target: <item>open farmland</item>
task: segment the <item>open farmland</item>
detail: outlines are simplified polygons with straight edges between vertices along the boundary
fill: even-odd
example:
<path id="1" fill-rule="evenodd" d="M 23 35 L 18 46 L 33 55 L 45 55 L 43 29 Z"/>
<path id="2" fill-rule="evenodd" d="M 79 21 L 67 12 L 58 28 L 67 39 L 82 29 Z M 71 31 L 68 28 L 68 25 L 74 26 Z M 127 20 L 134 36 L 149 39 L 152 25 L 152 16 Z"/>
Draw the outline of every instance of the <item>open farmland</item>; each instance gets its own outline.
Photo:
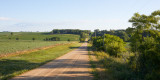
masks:
<path id="1" fill-rule="evenodd" d="M 68 41 L 2 41 L 4 42 L 0 42 L 0 46 L 1 44 L 0 49 L 0 55 L 3 54 L 12 53 L 13 52 L 27 50 L 36 48 L 48 46 L 56 44 L 64 43 L 68 43 Z"/>
<path id="2" fill-rule="evenodd" d="M 35 40 L 41 40 L 41 41 L 45 39 L 45 38 L 58 37 L 60 38 L 60 41 L 67 41 L 69 39 L 72 41 L 78 41 L 79 39 L 79 35 L 69 34 L 49 34 L 49 31 L 48 33 L 46 32 L 13 32 L 12 36 L 11 33 L 12 32 L 0 32 L 0 41 L 8 40 L 12 41 L 10 40 L 16 40 L 16 38 L 19 38 L 19 40 L 32 40 L 32 38 L 35 38 Z"/>
<path id="3" fill-rule="evenodd" d="M 79 35 L 67 34 L 52 34 L 52 35 L 46 32 L 13 32 L 11 35 L 11 32 L 0 32 L 0 55 L 10 53 L 15 53 L 13 52 L 28 50 L 37 48 L 44 47 L 56 44 L 67 43 L 69 42 L 66 40 L 70 39 L 70 41 L 78 41 L 79 39 Z M 50 38 L 52 37 L 59 37 L 60 39 L 60 41 L 44 41 L 42 40 L 46 38 Z M 35 39 L 33 42 L 32 38 L 36 38 Z M 19 38 L 17 41 L 16 38 Z"/>

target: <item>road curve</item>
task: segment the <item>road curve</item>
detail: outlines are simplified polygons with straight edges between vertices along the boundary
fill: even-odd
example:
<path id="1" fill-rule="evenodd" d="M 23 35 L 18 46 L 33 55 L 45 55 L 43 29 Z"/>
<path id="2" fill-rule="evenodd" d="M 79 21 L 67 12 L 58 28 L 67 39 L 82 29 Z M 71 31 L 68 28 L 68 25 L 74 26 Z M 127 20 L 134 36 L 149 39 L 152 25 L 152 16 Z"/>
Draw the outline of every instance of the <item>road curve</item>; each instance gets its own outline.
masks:
<path id="1" fill-rule="evenodd" d="M 11 79 L 12 80 L 92 80 L 92 75 L 90 74 L 90 70 L 89 66 L 90 67 L 89 63 L 87 47 L 87 43 L 83 43 L 82 46 L 77 49 L 74 50 L 54 60 L 42 66 L 40 66 L 40 67 L 33 70 L 27 72 Z"/>

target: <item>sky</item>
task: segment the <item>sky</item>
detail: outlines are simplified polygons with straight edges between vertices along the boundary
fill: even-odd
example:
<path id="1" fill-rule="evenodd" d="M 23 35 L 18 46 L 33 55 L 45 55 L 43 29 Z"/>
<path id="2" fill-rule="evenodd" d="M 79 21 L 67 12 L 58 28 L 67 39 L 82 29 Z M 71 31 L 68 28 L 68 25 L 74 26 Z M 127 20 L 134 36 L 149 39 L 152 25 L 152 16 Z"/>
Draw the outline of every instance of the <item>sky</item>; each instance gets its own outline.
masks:
<path id="1" fill-rule="evenodd" d="M 14 32 L 23 31 L 39 31 L 41 32 L 50 31 L 54 29 L 74 29 L 91 30 L 93 31 L 94 29 L 107 30 L 126 29 L 127 27 L 131 27 L 132 24 L 127 21 L 132 17 L 134 13 L 139 12 L 137 13 L 149 15 L 150 14 L 154 11 L 156 10 L 160 10 L 160 0 L 0 0 L 0 32 L 5 31 L 10 31 Z"/>

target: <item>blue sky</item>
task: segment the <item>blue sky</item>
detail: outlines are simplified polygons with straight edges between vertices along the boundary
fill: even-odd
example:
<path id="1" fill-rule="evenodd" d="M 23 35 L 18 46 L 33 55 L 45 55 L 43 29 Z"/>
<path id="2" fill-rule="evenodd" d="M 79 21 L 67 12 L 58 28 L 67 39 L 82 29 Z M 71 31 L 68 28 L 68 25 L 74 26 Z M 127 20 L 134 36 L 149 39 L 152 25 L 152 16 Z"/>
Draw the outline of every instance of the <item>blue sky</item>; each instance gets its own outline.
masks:
<path id="1" fill-rule="evenodd" d="M 107 30 L 114 29 L 126 29 L 126 28 L 131 26 L 131 25 L 128 21 L 133 15 L 135 12 L 139 12 L 140 14 L 144 14 L 148 15 L 152 12 L 156 10 L 160 10 L 160 0 L 0 0 L 0 31 L 50 31 L 53 29 L 84 29 L 91 30 L 98 29 L 102 30 L 107 29 Z"/>

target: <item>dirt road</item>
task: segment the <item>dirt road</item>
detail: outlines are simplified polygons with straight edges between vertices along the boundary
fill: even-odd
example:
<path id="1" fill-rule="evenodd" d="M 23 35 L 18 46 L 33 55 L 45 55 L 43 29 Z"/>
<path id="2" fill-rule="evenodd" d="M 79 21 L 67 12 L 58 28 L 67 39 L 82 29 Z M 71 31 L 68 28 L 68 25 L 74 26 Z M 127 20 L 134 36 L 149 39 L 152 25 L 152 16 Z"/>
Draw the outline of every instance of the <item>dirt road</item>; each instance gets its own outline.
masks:
<path id="1" fill-rule="evenodd" d="M 50 62 L 40 67 L 25 73 L 16 77 L 10 80 L 92 80 L 92 77 L 90 73 L 89 62 L 88 58 L 87 43 L 83 43 L 85 44 L 81 44 L 83 45 L 77 49 L 74 50 L 58 58 L 57 59 Z"/>

